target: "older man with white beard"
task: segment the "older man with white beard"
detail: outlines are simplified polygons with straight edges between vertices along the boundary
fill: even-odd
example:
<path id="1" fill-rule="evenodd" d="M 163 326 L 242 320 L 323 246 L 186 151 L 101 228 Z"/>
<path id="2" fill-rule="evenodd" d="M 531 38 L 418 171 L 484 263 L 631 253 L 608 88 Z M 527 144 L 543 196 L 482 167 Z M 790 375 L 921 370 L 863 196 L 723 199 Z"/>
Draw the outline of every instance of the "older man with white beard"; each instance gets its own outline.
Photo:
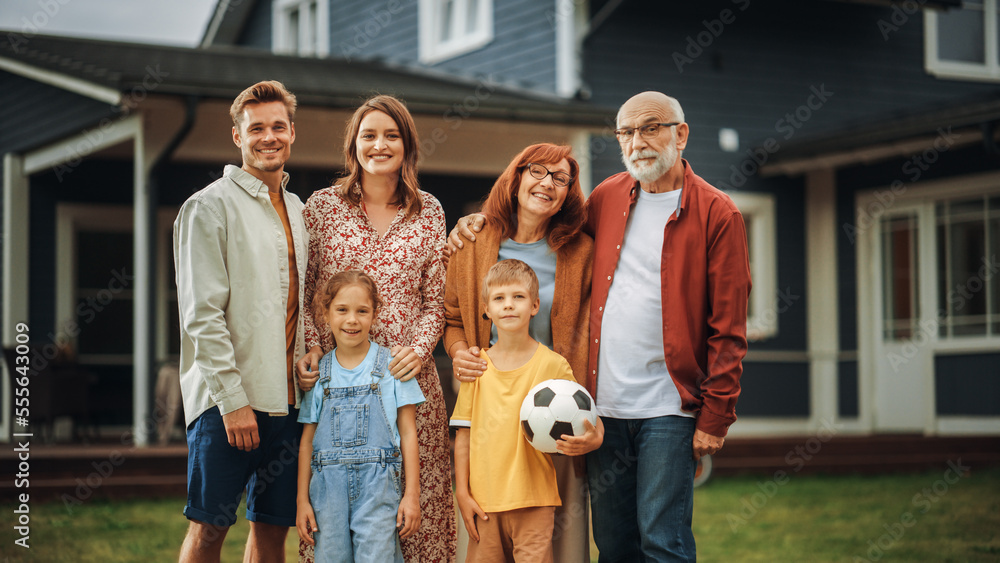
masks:
<path id="1" fill-rule="evenodd" d="M 746 343 L 747 302 L 751 285 L 744 220 L 731 199 L 696 175 L 680 154 L 687 144 L 689 129 L 678 101 L 659 92 L 644 92 L 629 99 L 618 111 L 616 132 L 627 172 L 610 177 L 596 188 L 588 201 L 588 229 L 595 237 L 588 382 L 605 426 L 604 445 L 587 456 L 594 532 L 601 562 L 696 561 L 695 541 L 691 529 L 693 505 L 693 477 L 697 458 L 719 451 L 734 416 Z"/>

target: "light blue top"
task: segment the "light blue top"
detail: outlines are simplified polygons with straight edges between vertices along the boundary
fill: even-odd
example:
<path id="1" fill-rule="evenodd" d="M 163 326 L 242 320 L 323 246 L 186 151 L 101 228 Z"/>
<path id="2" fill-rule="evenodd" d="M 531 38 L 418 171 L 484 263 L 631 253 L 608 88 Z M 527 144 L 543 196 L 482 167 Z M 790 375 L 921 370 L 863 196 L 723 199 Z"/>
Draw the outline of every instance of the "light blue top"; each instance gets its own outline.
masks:
<path id="1" fill-rule="evenodd" d="M 554 297 L 557 255 L 549 248 L 547 238 L 531 243 L 518 243 L 509 238 L 500 244 L 498 260 L 511 259 L 518 259 L 529 265 L 538 277 L 540 306 L 539 311 L 532 319 L 529 326 L 529 333 L 533 339 L 552 349 L 551 310 Z M 495 326 L 491 328 L 490 346 L 494 345 L 498 338 Z"/>
<path id="2" fill-rule="evenodd" d="M 392 377 L 387 369 L 379 381 L 382 404 L 389 424 L 392 429 L 396 446 L 400 447 L 400 438 L 396 424 L 398 408 L 409 404 L 418 405 L 425 400 L 416 378 L 401 382 Z M 371 342 L 366 358 L 354 369 L 345 369 L 339 363 L 336 357 L 335 350 L 328 353 L 331 378 L 328 387 L 343 387 L 366 386 L 373 382 L 372 373 L 380 345 Z M 323 399 L 322 386 L 318 384 L 305 394 L 302 401 L 298 419 L 300 423 L 318 423 Z M 321 379 L 328 374 L 320 373 Z"/>

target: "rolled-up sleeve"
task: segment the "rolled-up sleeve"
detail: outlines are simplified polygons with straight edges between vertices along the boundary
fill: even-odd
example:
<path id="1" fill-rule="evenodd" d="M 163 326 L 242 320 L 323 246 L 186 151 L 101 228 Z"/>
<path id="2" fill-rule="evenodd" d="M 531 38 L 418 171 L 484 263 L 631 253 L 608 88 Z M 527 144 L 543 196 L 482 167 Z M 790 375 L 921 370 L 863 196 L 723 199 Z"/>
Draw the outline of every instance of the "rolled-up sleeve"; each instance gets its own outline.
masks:
<path id="1" fill-rule="evenodd" d="M 207 385 L 213 402 L 219 407 L 222 415 L 250 404 L 236 362 L 230 331 L 226 322 L 226 312 L 230 295 L 230 284 L 226 261 L 227 235 L 223 216 L 209 204 L 197 199 L 191 199 L 183 206 L 174 224 L 174 252 L 181 332 L 189 338 L 194 351 L 193 358 L 196 376 L 202 378 Z M 187 381 L 188 386 L 197 382 Z"/>

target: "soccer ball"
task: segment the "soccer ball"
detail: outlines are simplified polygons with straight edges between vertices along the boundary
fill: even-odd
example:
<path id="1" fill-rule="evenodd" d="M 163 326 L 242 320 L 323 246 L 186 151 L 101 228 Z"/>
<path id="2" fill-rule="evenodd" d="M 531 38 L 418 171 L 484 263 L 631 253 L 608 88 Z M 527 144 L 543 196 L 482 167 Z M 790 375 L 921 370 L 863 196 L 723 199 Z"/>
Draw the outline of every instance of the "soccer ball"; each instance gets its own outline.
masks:
<path id="1" fill-rule="evenodd" d="M 556 442 L 562 434 L 578 436 L 585 434 L 584 420 L 590 420 L 591 424 L 596 425 L 597 417 L 593 399 L 584 387 L 575 382 L 563 379 L 552 379 L 541 382 L 529 391 L 522 403 L 520 414 L 521 427 L 525 437 L 530 444 L 541 452 L 556 453 Z"/>

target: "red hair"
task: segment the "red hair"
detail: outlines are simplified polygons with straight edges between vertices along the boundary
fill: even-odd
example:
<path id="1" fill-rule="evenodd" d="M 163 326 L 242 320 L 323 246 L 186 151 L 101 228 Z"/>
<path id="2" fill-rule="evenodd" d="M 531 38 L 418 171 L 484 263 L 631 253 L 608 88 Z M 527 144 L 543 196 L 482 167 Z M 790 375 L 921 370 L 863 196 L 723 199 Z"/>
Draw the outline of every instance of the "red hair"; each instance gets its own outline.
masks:
<path id="1" fill-rule="evenodd" d="M 517 230 L 517 219 L 518 203 L 516 197 L 528 163 L 536 163 L 546 165 L 554 165 L 564 159 L 569 163 L 572 181 L 567 190 L 566 198 L 560 210 L 550 218 L 547 235 L 548 245 L 553 250 L 557 250 L 580 232 L 587 218 L 584 198 L 579 180 L 579 165 L 571 155 L 571 148 L 567 146 L 542 143 L 529 146 L 520 152 L 510 163 L 496 181 L 485 202 L 482 210 L 488 224 L 499 230 L 502 239 L 511 239 Z"/>

